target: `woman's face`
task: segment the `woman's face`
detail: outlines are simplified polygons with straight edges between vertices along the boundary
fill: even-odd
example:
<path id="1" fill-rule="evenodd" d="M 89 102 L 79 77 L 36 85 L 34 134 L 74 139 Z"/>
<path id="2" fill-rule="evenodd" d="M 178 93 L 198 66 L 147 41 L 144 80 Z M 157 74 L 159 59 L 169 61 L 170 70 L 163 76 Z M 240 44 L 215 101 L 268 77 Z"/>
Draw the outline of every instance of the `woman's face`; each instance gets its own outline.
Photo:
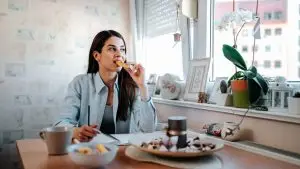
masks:
<path id="1" fill-rule="evenodd" d="M 105 68 L 106 70 L 114 72 L 119 71 L 123 68 L 118 66 L 117 67 L 116 61 L 120 61 L 124 62 L 126 53 L 125 55 L 126 48 L 125 50 L 125 45 L 122 39 L 114 36 L 112 36 L 106 41 L 102 49 L 101 53 L 100 53 L 96 51 L 93 54 L 98 63 L 101 68 Z"/>

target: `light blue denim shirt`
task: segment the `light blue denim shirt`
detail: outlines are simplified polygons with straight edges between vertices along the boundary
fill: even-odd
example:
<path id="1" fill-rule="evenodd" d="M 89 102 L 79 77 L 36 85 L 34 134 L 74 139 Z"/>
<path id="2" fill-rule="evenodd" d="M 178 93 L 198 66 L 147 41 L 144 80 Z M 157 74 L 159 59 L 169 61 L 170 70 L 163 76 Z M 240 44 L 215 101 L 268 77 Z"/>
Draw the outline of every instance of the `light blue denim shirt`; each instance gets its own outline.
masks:
<path id="1" fill-rule="evenodd" d="M 97 124 L 99 129 L 102 122 L 103 115 L 107 100 L 108 92 L 108 87 L 104 83 L 97 72 L 93 74 L 84 74 L 76 76 L 71 82 L 68 87 L 67 94 L 65 98 L 65 105 L 63 113 L 61 115 L 60 120 L 53 125 L 64 126 L 80 126 L 88 123 L 88 106 L 90 106 L 90 124 Z M 133 110 L 131 111 L 129 131 L 130 133 L 139 132 L 151 132 L 155 131 L 157 121 L 157 117 L 155 108 L 151 98 L 147 101 L 142 101 L 138 91 L 133 107 Z M 114 87 L 113 106 L 113 111 L 114 123 L 116 127 L 116 119 L 119 100 L 118 101 L 118 96 L 119 88 L 116 80 Z"/>

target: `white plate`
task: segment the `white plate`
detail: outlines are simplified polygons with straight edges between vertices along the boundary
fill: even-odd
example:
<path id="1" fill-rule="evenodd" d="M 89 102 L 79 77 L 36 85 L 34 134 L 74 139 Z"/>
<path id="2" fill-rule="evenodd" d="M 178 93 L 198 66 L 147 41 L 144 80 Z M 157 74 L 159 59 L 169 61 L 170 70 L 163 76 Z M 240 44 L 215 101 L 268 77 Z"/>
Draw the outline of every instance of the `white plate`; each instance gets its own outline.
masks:
<path id="1" fill-rule="evenodd" d="M 154 133 L 139 133 L 134 135 L 130 138 L 129 143 L 136 147 L 140 150 L 154 155 L 166 157 L 175 157 L 179 158 L 190 157 L 194 157 L 205 156 L 210 155 L 217 151 L 220 151 L 224 146 L 225 145 L 221 142 L 203 137 L 200 137 L 200 140 L 205 142 L 209 142 L 217 145 L 216 146 L 214 149 L 208 151 L 188 152 L 173 152 L 167 151 L 167 152 L 155 150 L 150 150 L 146 148 L 142 148 L 141 145 L 144 142 L 148 143 L 150 141 L 156 138 L 162 137 L 166 135 L 162 132 L 156 132 Z M 191 136 L 188 135 L 188 138 L 191 138 Z M 192 137 L 193 139 L 194 137 L 194 136 Z"/>

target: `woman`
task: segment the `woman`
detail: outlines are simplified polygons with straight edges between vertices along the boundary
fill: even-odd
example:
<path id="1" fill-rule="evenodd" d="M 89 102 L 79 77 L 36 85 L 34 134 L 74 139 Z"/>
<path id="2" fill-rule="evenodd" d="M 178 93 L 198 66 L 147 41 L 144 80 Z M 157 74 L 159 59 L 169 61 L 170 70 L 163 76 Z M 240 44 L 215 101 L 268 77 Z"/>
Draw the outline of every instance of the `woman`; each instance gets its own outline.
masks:
<path id="1" fill-rule="evenodd" d="M 88 141 L 96 135 L 94 128 L 98 128 L 101 132 L 109 134 L 118 133 L 147 132 L 152 132 L 155 128 L 157 119 L 154 106 L 151 99 L 148 94 L 147 87 L 145 81 L 145 69 L 140 65 L 135 65 L 133 69 L 123 68 L 116 64 L 117 61 L 126 62 L 126 45 L 124 39 L 121 34 L 113 30 L 100 31 L 95 37 L 92 43 L 89 54 L 89 62 L 87 74 L 76 76 L 69 85 L 68 89 L 68 93 L 65 99 L 66 103 L 66 111 L 64 112 L 66 117 L 59 121 L 56 125 L 71 125 L 76 126 L 72 136 L 80 141 Z"/>

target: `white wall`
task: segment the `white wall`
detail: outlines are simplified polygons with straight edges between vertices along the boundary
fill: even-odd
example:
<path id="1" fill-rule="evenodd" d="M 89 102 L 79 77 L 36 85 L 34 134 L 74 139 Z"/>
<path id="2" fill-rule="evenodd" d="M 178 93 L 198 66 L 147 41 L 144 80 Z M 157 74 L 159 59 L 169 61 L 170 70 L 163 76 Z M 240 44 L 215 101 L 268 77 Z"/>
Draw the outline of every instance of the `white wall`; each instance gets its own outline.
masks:
<path id="1" fill-rule="evenodd" d="M 37 137 L 37 132 L 44 127 L 51 125 L 54 119 L 58 116 L 66 88 L 71 79 L 78 74 L 86 72 L 87 61 L 89 48 L 92 40 L 97 33 L 104 29 L 115 29 L 124 35 L 127 40 L 130 38 L 130 31 L 128 22 L 129 18 L 129 0 L 1 0 L 0 3 L 0 167 L 9 158 L 8 153 L 15 153 L 10 148 L 16 139 Z M 7 168 L 11 167 L 11 164 L 7 164 Z"/>

